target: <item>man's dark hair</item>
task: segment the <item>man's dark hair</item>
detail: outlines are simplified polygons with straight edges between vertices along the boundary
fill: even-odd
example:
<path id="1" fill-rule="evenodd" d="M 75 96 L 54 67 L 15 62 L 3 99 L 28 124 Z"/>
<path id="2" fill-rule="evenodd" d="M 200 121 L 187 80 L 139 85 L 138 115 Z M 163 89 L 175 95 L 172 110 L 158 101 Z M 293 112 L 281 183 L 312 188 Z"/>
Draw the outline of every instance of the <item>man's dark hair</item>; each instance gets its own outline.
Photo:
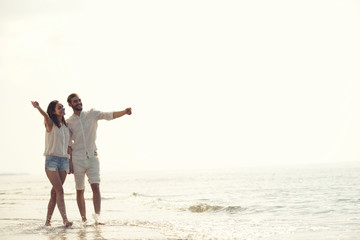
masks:
<path id="1" fill-rule="evenodd" d="M 78 94 L 74 93 L 73 93 L 69 95 L 67 99 L 67 102 L 70 103 L 71 103 L 71 99 L 74 97 L 79 97 Z"/>

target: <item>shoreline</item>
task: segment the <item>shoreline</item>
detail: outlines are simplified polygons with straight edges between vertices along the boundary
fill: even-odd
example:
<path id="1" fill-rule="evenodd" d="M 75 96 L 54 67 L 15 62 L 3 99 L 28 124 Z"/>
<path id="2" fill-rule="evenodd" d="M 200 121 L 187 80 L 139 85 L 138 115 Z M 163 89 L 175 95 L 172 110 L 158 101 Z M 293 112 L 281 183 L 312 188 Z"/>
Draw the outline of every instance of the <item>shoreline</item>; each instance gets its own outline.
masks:
<path id="1" fill-rule="evenodd" d="M 52 222 L 52 226 L 45 226 L 43 221 L 40 221 L 36 219 L 29 219 L 7 218 L 5 219 L 0 219 L 0 223 L 1 229 L 7 229 L 11 231 L 7 232 L 2 232 L 0 239 L 15 240 L 55 240 L 62 239 L 60 240 L 71 239 L 111 239 L 126 240 L 124 239 L 133 240 L 137 239 L 152 240 L 163 240 L 176 239 L 164 235 L 154 229 L 140 226 L 115 225 L 111 224 L 100 225 L 88 224 L 84 225 L 75 220 L 73 226 L 67 228 L 62 225 L 62 222 L 57 220 Z"/>

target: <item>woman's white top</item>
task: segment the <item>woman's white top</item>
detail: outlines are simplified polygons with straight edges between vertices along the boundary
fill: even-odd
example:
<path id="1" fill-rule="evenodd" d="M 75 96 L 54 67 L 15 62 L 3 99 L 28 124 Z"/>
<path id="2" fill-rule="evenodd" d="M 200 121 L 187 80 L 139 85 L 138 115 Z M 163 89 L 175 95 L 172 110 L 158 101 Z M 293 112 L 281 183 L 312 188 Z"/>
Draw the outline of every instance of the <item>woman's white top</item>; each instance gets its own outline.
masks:
<path id="1" fill-rule="evenodd" d="M 64 157 L 68 158 L 70 157 L 68 153 L 67 152 L 69 143 L 70 135 L 69 129 L 63 124 L 59 129 L 54 123 L 52 128 L 53 129 L 49 132 L 46 131 L 45 138 L 45 149 L 44 156 L 51 156 Z"/>

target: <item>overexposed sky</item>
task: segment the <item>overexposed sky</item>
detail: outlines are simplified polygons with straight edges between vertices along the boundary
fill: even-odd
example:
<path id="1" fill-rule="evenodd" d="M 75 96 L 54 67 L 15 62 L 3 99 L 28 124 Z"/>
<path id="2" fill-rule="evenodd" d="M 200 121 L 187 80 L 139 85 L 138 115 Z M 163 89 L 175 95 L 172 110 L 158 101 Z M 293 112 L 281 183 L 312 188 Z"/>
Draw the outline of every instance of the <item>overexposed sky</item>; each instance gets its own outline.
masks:
<path id="1" fill-rule="evenodd" d="M 212 1 L 107 1 L 1 0 L 0 5 L 0 150 L 0 172 L 23 172 L 40 173 L 44 171 L 44 128 L 41 115 L 31 106 L 30 101 L 37 100 L 45 110 L 50 101 L 56 99 L 65 104 L 67 96 L 73 92 L 79 93 L 85 110 L 92 108 L 105 111 L 122 110 L 127 107 L 133 107 L 133 115 L 99 123 L 97 144 L 99 149 L 102 172 L 136 169 L 178 169 L 309 164 L 360 162 L 360 2 L 337 0 Z M 67 118 L 73 113 L 70 107 L 66 107 Z"/>

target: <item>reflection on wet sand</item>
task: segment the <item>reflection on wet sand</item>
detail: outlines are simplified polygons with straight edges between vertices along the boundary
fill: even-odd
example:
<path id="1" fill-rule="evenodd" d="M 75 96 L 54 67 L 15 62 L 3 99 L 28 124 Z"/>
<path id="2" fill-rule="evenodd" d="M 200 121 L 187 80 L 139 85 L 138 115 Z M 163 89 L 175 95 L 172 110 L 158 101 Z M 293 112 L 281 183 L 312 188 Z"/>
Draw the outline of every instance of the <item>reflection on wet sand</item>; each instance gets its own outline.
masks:
<path id="1" fill-rule="evenodd" d="M 105 239 L 102 235 L 102 231 L 101 227 L 97 226 L 82 226 L 79 228 L 64 228 L 62 227 L 50 229 L 49 230 L 46 234 L 48 238 L 48 240 L 95 240 Z"/>
<path id="2" fill-rule="evenodd" d="M 101 234 L 102 232 L 101 227 L 95 226 L 91 227 L 91 230 L 85 226 L 85 227 L 82 228 L 78 230 L 77 234 L 78 238 L 78 240 L 94 240 L 105 239 Z M 90 236 L 93 235 L 92 237 Z"/>

